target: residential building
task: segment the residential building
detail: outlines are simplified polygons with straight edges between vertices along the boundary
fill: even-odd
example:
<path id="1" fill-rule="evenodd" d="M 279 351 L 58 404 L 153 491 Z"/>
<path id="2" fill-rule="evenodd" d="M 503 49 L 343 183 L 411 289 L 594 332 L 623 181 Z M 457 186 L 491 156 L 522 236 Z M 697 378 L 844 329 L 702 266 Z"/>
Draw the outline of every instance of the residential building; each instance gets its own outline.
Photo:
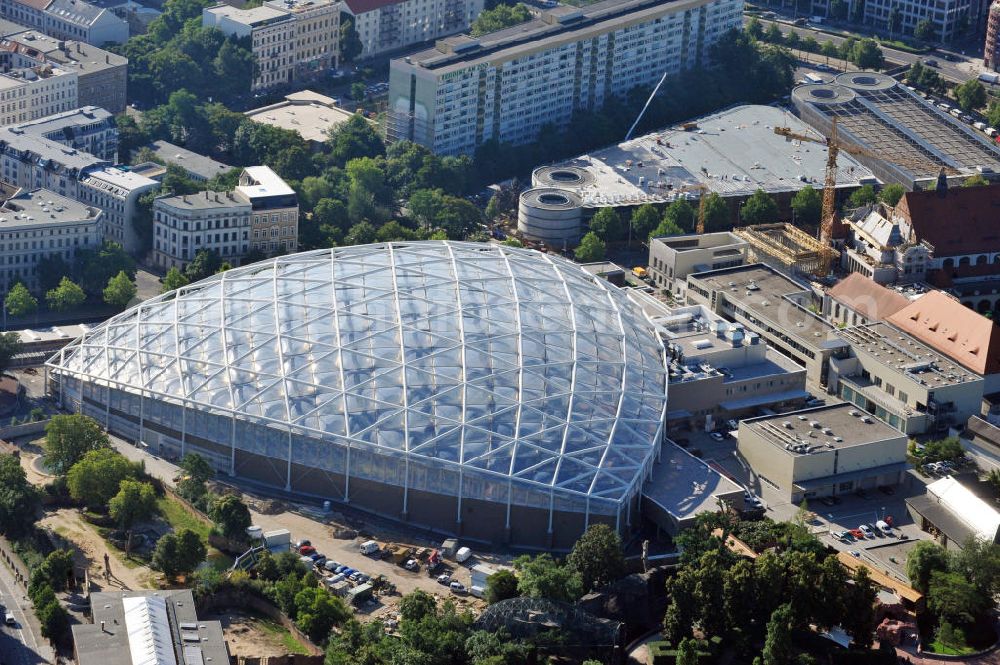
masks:
<path id="1" fill-rule="evenodd" d="M 72 625 L 73 659 L 79 665 L 170 665 L 223 664 L 229 662 L 230 656 L 220 621 L 199 619 L 191 589 L 151 591 L 91 592 L 89 599 L 93 623 Z"/>
<path id="2" fill-rule="evenodd" d="M 743 265 L 746 260 L 747 242 L 730 232 L 713 233 L 695 234 L 649 238 L 649 248 L 648 271 L 656 285 L 670 291 L 674 298 L 681 301 L 686 297 L 687 276 L 691 274 Z"/>
<path id="3" fill-rule="evenodd" d="M 744 420 L 740 423 L 737 452 L 749 465 L 760 485 L 776 492 L 784 500 L 796 504 L 819 497 L 832 496 L 899 484 L 905 475 L 908 436 L 848 404 L 837 404 L 775 416 L 766 416 Z"/>
<path id="4" fill-rule="evenodd" d="M 284 101 L 244 112 L 246 116 L 255 122 L 296 132 L 315 149 L 319 149 L 328 139 L 330 131 L 346 122 L 352 117 L 353 113 L 337 106 L 334 99 L 308 90 L 287 94 Z"/>
<path id="5" fill-rule="evenodd" d="M 36 189 L 43 188 L 79 201 L 79 180 L 89 171 L 110 166 L 109 162 L 88 153 L 61 144 L 53 140 L 16 130 L 12 127 L 2 127 L 0 131 L 0 180 L 12 188 Z"/>
<path id="6" fill-rule="evenodd" d="M 920 0 L 904 0 L 900 2 L 887 0 L 866 0 L 862 5 L 865 24 L 874 26 L 889 35 L 889 18 L 892 11 L 898 9 L 902 26 L 896 29 L 896 35 L 907 34 L 912 35 L 917 24 L 924 20 L 930 21 L 934 29 L 935 41 L 947 43 L 954 41 L 971 25 L 976 29 L 976 24 L 982 12 L 983 0 L 946 0 L 942 1 Z"/>
<path id="7" fill-rule="evenodd" d="M 160 186 L 156 181 L 120 168 L 110 167 L 106 168 L 90 170 L 80 178 L 78 199 L 104 210 L 104 232 L 105 238 L 121 244 L 128 253 L 137 254 L 141 249 L 141 241 L 134 225 L 137 203 L 141 195 Z"/>
<path id="8" fill-rule="evenodd" d="M 124 43 L 129 37 L 128 23 L 110 11 L 83 0 L 0 0 L 0 16 L 35 30 L 40 30 L 57 39 L 64 40 L 79 40 L 98 46 L 108 43 Z"/>
<path id="9" fill-rule="evenodd" d="M 144 147 L 160 162 L 164 164 L 173 164 L 184 170 L 188 177 L 197 182 L 205 182 L 215 177 L 229 172 L 233 167 L 214 159 L 162 140 L 156 140 Z M 133 159 L 139 151 L 143 148 L 133 151 Z"/>
<path id="10" fill-rule="evenodd" d="M 295 252 L 298 245 L 298 205 L 296 193 L 276 174 L 267 166 L 246 167 L 240 177 L 234 192 L 250 202 L 252 210 L 251 235 L 251 250 L 267 254 Z"/>
<path id="11" fill-rule="evenodd" d="M 825 153 L 809 143 L 790 142 L 773 132 L 777 125 L 822 141 L 820 134 L 782 108 L 759 105 L 743 105 L 730 108 L 612 145 L 551 165 L 540 166 L 533 171 L 530 188 L 521 193 L 518 209 L 518 230 L 525 237 L 557 246 L 576 241 L 585 230 L 586 221 L 597 208 L 614 207 L 627 216 L 629 210 L 641 204 L 666 205 L 683 197 L 697 210 L 699 196 L 713 192 L 723 199 L 730 213 L 727 221 L 708 220 L 710 232 L 743 225 L 738 216 L 741 204 L 761 188 L 779 205 L 775 222 L 794 217 L 789 203 L 796 192 L 808 186 L 820 189 L 826 172 Z M 861 186 L 879 182 L 870 171 L 844 152 L 838 160 L 837 185 L 838 195 L 846 195 Z M 694 213 L 689 220 L 680 220 L 683 227 L 694 231 L 697 219 Z M 544 108 L 548 96 L 533 96 L 530 103 Z"/>
<path id="12" fill-rule="evenodd" d="M 240 9 L 224 4 L 204 9 L 202 15 L 203 26 L 216 28 L 227 34 L 250 38 L 252 51 L 257 65 L 257 74 L 252 84 L 252 91 L 265 90 L 313 78 L 337 66 L 339 55 L 339 2 L 332 0 L 276 0 L 251 9 Z"/>
<path id="13" fill-rule="evenodd" d="M 344 10 L 353 17 L 354 27 L 362 44 L 361 59 L 371 57 L 467 30 L 484 8 L 484 0 L 344 0 Z"/>
<path id="14" fill-rule="evenodd" d="M 337 0 L 268 0 L 264 5 L 274 9 L 290 13 L 293 18 L 295 30 L 292 42 L 293 81 L 301 81 L 328 73 L 330 69 L 335 69 L 339 62 L 340 15 L 342 4 Z"/>
<path id="15" fill-rule="evenodd" d="M 77 73 L 49 64 L 30 67 L 4 69 L 4 73 L 0 74 L 0 124 L 9 125 L 28 121 L 77 108 L 78 104 Z"/>
<path id="16" fill-rule="evenodd" d="M 113 114 L 101 107 L 87 106 L 15 125 L 14 129 L 46 138 L 76 150 L 89 153 L 101 159 L 111 161 L 116 161 L 118 141 L 118 131 Z"/>
<path id="17" fill-rule="evenodd" d="M 884 422 L 908 435 L 947 431 L 949 427 L 960 427 L 974 414 L 979 412 L 983 396 L 984 382 L 982 377 L 965 369 L 956 362 L 885 322 L 874 322 L 840 330 L 837 335 L 851 346 L 850 357 L 830 359 L 829 391 L 872 414 Z"/>
<path id="18" fill-rule="evenodd" d="M 926 494 L 906 498 L 907 511 L 918 525 L 924 530 L 935 534 L 938 543 L 949 549 L 960 549 L 971 537 L 991 543 L 1000 543 L 1000 511 L 953 477 L 945 477 L 926 485 Z"/>
<path id="19" fill-rule="evenodd" d="M 742 27 L 742 0 L 682 0 L 666 3 L 655 0 L 606 0 L 581 8 L 561 5 L 541 12 L 539 17 L 524 24 L 476 38 L 464 35 L 440 39 L 434 48 L 391 61 L 386 135 L 391 140 L 407 139 L 422 144 L 439 154 L 472 154 L 479 145 L 493 138 L 505 143 L 522 144 L 534 141 L 544 126 L 564 127 L 575 113 L 599 109 L 605 101 L 639 86 L 656 83 L 664 73 L 676 73 L 707 62 L 709 49 L 729 30 Z"/>
<path id="20" fill-rule="evenodd" d="M 249 250 L 249 243 L 251 223 L 251 203 L 234 192 L 204 192 L 190 195 L 158 197 L 154 202 L 153 209 L 154 248 L 153 263 L 164 271 L 174 267 L 182 271 L 200 250 L 212 251 L 225 260 L 235 265 Z"/>
<path id="21" fill-rule="evenodd" d="M 669 375 L 667 425 L 668 431 L 728 428 L 727 422 L 757 414 L 760 409 L 766 408 L 778 411 L 801 407 L 807 398 L 805 368 L 769 348 L 758 334 L 747 330 L 740 324 L 727 322 L 704 305 L 693 305 L 669 308 L 655 298 L 638 290 L 630 290 L 629 297 L 639 304 L 655 325 L 667 349 Z"/>
<path id="22" fill-rule="evenodd" d="M 82 0 L 51 0 L 45 10 L 44 24 L 41 28 L 45 33 L 59 39 L 66 39 L 78 40 L 98 46 L 123 43 L 129 39 L 129 27 L 128 22 L 109 10 Z"/>
<path id="23" fill-rule="evenodd" d="M 102 241 L 101 211 L 45 189 L 20 190 L 0 206 L 0 282 L 5 292 L 18 281 L 23 282 L 28 289 L 37 292 L 39 288 L 37 266 L 40 260 L 56 254 L 71 265 L 78 250 L 96 248 Z"/>
<path id="24" fill-rule="evenodd" d="M 1000 0 L 995 0 L 990 7 L 987 19 L 986 36 L 984 51 L 984 66 L 988 69 L 996 70 L 1000 69 Z"/>
<path id="25" fill-rule="evenodd" d="M 818 314 L 818 300 L 809 287 L 769 266 L 760 263 L 688 275 L 687 303 L 706 305 L 714 312 L 743 325 L 745 329 L 761 335 L 769 346 L 806 368 L 808 380 L 822 386 L 827 385 L 828 361 L 835 354 L 847 355 L 848 345 L 834 335 L 835 327 Z"/>
<path id="26" fill-rule="evenodd" d="M 823 302 L 823 314 L 838 326 L 853 326 L 880 321 L 910 304 L 910 299 L 901 292 L 887 288 L 856 272 L 852 272 L 826 291 Z"/>
<path id="27" fill-rule="evenodd" d="M 963 305 L 956 299 L 940 291 L 932 291 L 889 317 L 887 322 L 917 339 L 967 369 L 985 379 L 984 394 L 990 394 L 1000 391 L 1000 328 L 993 321 Z"/>
<path id="28" fill-rule="evenodd" d="M 17 69 L 51 66 L 76 74 L 76 97 L 78 107 L 95 106 L 116 114 L 124 112 L 126 104 L 127 70 L 127 58 L 80 41 L 60 40 L 16 24 L 9 24 L 2 27 L 3 37 L 0 43 L 0 69 L 6 72 Z"/>

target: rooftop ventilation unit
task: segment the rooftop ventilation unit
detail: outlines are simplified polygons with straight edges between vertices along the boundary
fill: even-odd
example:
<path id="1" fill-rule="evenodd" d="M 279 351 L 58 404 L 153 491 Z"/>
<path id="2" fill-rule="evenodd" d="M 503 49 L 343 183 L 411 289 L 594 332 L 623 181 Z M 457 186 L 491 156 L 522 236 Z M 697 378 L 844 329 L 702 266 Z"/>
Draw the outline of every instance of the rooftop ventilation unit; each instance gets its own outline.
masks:
<path id="1" fill-rule="evenodd" d="M 804 421 L 807 420 L 807 417 L 803 415 L 798 415 L 797 417 L 800 421 Z"/>
<path id="2" fill-rule="evenodd" d="M 851 410 L 848 414 L 854 417 L 858 417 L 862 414 L 856 410 Z"/>
<path id="3" fill-rule="evenodd" d="M 868 416 L 866 416 L 862 418 L 862 421 L 867 424 L 870 424 L 874 421 Z"/>
<path id="4" fill-rule="evenodd" d="M 785 421 L 784 420 L 783 425 L 786 429 L 792 429 L 793 427 L 792 423 L 789 421 Z"/>

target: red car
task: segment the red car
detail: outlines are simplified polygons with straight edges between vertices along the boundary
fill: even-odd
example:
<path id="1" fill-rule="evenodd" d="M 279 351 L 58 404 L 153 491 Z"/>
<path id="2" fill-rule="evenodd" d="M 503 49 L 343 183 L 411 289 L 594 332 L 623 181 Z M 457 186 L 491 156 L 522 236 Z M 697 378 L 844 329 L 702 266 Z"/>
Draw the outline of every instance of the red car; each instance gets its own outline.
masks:
<path id="1" fill-rule="evenodd" d="M 858 529 L 851 529 L 849 531 L 853 537 L 857 540 L 864 540 L 865 538 L 864 534 Z"/>
<path id="2" fill-rule="evenodd" d="M 304 545 L 299 548 L 299 554 L 303 556 L 309 556 L 317 552 L 314 546 L 308 545 Z"/>

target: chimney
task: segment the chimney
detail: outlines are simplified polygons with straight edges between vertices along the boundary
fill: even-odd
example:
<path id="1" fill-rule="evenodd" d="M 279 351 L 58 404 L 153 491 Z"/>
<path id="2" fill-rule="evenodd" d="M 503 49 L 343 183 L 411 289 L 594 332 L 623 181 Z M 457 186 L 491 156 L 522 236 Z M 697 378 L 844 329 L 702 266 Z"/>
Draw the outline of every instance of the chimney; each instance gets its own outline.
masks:
<path id="1" fill-rule="evenodd" d="M 106 65 L 110 63 L 110 54 L 107 54 L 107 52 L 105 56 L 106 61 Z"/>
<path id="2" fill-rule="evenodd" d="M 945 198 L 948 191 L 948 186 L 947 177 L 944 169 L 942 168 L 939 173 L 936 186 L 936 191 L 939 198 Z"/>

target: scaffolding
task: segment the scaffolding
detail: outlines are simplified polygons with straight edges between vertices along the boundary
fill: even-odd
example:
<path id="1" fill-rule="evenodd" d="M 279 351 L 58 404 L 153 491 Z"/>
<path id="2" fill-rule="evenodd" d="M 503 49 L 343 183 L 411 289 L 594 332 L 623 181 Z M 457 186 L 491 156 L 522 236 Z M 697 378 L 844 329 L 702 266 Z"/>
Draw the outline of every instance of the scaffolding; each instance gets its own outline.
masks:
<path id="1" fill-rule="evenodd" d="M 839 252 L 823 244 L 800 229 L 788 223 L 775 223 L 736 228 L 733 233 L 748 243 L 756 261 L 787 270 L 804 274 L 821 274 L 824 254 L 832 255 L 831 264 L 836 265 L 839 260 Z"/>

